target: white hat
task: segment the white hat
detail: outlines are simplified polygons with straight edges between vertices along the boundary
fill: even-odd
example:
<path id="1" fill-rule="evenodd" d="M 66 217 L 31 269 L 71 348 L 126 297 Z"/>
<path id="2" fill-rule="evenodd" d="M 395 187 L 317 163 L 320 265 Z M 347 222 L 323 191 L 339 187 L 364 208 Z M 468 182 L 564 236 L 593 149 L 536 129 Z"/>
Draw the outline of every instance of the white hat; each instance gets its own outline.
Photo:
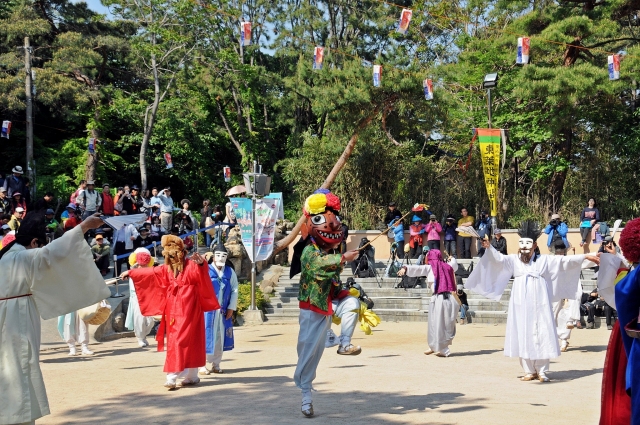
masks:
<path id="1" fill-rule="evenodd" d="M 553 214 L 551 217 L 552 221 L 554 219 L 560 219 L 560 218 L 559 214 Z"/>
<path id="2" fill-rule="evenodd" d="M 10 227 L 6 224 L 5 224 L 1 226 L 2 231 L 3 230 L 10 229 Z"/>
<path id="3" fill-rule="evenodd" d="M 13 173 L 23 174 L 23 170 L 21 166 L 17 165 L 12 170 Z"/>
<path id="4" fill-rule="evenodd" d="M 15 207 L 15 212 L 24 212 L 24 209 L 21 207 L 17 207 L 16 209 Z"/>

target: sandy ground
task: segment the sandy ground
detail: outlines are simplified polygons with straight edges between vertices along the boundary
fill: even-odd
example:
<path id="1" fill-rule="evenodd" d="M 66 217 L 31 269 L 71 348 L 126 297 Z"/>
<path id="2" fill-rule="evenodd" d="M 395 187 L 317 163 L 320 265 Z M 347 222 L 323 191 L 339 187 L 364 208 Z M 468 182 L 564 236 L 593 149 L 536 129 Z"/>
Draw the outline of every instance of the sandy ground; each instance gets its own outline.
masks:
<path id="1" fill-rule="evenodd" d="M 65 348 L 45 349 L 41 352 L 41 363 L 51 407 L 52 414 L 37 421 L 42 424 L 294 424 L 310 421 L 323 424 L 537 424 L 598 423 L 600 391 L 606 346 L 610 333 L 607 329 L 574 330 L 569 351 L 551 363 L 551 383 L 521 382 L 517 378 L 523 374 L 517 360 L 502 356 L 505 326 L 474 324 L 459 326 L 450 359 L 426 355 L 426 323 L 382 323 L 370 337 L 357 330 L 353 342 L 363 347 L 362 355 L 354 357 L 337 355 L 334 348 L 325 351 L 317 373 L 314 397 L 315 418 L 306 420 L 300 412 L 300 392 L 293 384 L 292 377 L 297 359 L 296 351 L 297 325 L 268 325 L 236 328 L 236 349 L 226 353 L 222 364 L 225 374 L 204 376 L 199 386 L 167 391 L 162 385 L 165 379 L 162 370 L 165 355 L 156 351 L 155 340 L 150 348 L 140 349 L 133 338 L 92 345 L 95 356 L 69 358 Z"/>

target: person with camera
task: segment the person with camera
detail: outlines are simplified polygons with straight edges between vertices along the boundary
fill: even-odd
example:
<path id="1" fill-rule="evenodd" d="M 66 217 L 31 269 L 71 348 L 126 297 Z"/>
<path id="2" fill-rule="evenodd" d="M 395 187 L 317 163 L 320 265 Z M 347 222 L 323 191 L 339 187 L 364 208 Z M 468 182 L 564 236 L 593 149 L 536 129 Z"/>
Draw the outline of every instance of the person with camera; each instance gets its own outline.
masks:
<path id="1" fill-rule="evenodd" d="M 477 246 L 477 251 L 480 258 L 484 255 L 485 249 L 482 245 L 482 240 L 491 235 L 491 220 L 486 211 L 481 211 L 479 219 L 476 222 L 474 226 L 480 238 L 476 240 Z"/>
<path id="2" fill-rule="evenodd" d="M 95 213 L 101 209 L 102 198 L 98 192 L 94 190 L 95 186 L 95 182 L 92 179 L 86 182 L 86 189 L 80 193 L 77 197 L 77 206 L 82 210 L 81 218 L 84 219 L 95 214 Z"/>
<path id="3" fill-rule="evenodd" d="M 444 252 L 450 256 L 457 258 L 457 254 L 456 239 L 457 236 L 455 219 L 453 215 L 449 214 L 446 218 L 443 226 L 444 238 Z"/>
<path id="4" fill-rule="evenodd" d="M 429 219 L 429 223 L 425 224 L 425 229 L 427 236 L 427 243 L 430 250 L 436 249 L 439 250 L 440 248 L 440 242 L 442 230 L 443 230 L 441 224 L 437 220 L 437 215 L 431 214 Z"/>
<path id="5" fill-rule="evenodd" d="M 551 255 L 566 255 L 569 247 L 569 243 L 566 236 L 568 232 L 568 226 L 560 218 L 559 214 L 553 214 L 548 225 L 543 230 L 545 234 L 548 234 L 547 246 Z"/>
<path id="6" fill-rule="evenodd" d="M 394 241 L 396 254 L 399 259 L 404 259 L 404 248 L 405 244 L 404 235 L 404 229 L 403 222 L 399 218 L 395 218 L 389 223 L 389 227 L 391 227 L 390 233 L 392 233 Z"/>

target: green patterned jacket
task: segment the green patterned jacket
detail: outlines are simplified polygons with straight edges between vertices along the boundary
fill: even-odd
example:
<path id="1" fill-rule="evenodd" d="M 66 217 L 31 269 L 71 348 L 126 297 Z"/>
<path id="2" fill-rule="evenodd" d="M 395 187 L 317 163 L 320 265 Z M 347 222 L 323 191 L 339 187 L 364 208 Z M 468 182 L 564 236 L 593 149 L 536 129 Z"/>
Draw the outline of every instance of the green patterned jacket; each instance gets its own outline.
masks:
<path id="1" fill-rule="evenodd" d="M 334 283 L 340 282 L 340 274 L 342 270 L 341 258 L 341 254 L 327 254 L 321 251 L 311 243 L 304 248 L 301 257 L 301 274 L 298 300 L 304 302 L 309 301 L 314 306 L 323 311 L 328 312 L 328 297 Z"/>

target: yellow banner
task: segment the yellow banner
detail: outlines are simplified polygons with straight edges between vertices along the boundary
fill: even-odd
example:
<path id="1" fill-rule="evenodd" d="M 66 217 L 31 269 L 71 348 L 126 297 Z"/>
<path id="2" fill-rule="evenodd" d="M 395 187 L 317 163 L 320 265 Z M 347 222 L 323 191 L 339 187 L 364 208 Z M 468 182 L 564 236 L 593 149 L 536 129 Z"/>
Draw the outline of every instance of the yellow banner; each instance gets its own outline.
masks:
<path id="1" fill-rule="evenodd" d="M 490 216 L 497 216 L 498 189 L 499 173 L 501 134 L 501 129 L 480 129 L 477 130 L 483 168 L 485 183 L 490 205 Z"/>

